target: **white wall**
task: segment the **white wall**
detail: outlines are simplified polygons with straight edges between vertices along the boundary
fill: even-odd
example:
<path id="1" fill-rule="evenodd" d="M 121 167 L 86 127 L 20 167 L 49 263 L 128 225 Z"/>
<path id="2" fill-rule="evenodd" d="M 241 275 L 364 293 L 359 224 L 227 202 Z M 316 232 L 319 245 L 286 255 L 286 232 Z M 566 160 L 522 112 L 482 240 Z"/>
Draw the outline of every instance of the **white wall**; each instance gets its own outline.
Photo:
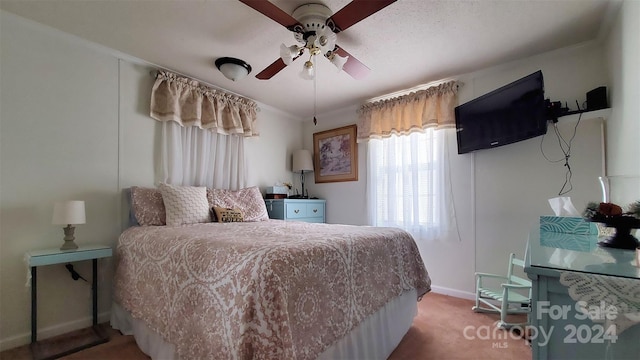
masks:
<path id="1" fill-rule="evenodd" d="M 529 228 L 539 215 L 552 213 L 546 200 L 557 195 L 565 175 L 562 164 L 551 165 L 544 160 L 539 150 L 539 138 L 498 148 L 457 156 L 455 133 L 449 130 L 449 144 L 454 196 L 460 239 L 454 234 L 440 241 L 418 244 L 436 289 L 460 296 L 468 296 L 474 289 L 473 271 L 504 272 L 509 251 L 523 257 Z M 576 100 L 582 105 L 586 99 L 586 92 L 598 86 L 607 85 L 602 46 L 593 43 L 571 48 L 563 49 L 514 62 L 454 77 L 465 84 L 459 90 L 459 102 L 463 103 L 538 70 L 542 70 L 545 78 L 546 96 L 553 100 L 566 101 L 573 110 Z M 602 172 L 601 134 L 600 119 L 587 121 L 585 117 L 576 137 L 572 162 L 574 172 L 572 197 L 580 209 L 595 196 L 594 200 L 600 199 L 597 178 Z M 312 180 L 309 186 L 311 194 L 327 199 L 327 220 L 333 223 L 366 224 L 365 194 L 366 188 L 366 145 L 359 144 L 359 181 L 315 185 Z M 312 149 L 312 137 L 314 132 L 357 123 L 356 107 L 331 114 L 318 115 L 318 127 L 309 122 L 305 124 L 305 148 Z M 565 134 L 574 126 L 576 117 L 561 119 L 561 127 Z M 553 148 L 546 139 L 544 148 L 554 156 Z"/>
<path id="2" fill-rule="evenodd" d="M 566 168 L 562 162 L 553 164 L 546 161 L 540 150 L 541 137 L 514 144 L 475 153 L 475 213 L 476 271 L 499 273 L 505 272 L 507 255 L 512 251 L 522 259 L 525 250 L 528 232 L 540 215 L 554 215 L 546 200 L 557 196 L 565 180 Z M 599 86 L 607 86 L 603 58 L 602 47 L 591 44 L 534 57 L 508 66 L 502 66 L 480 74 L 462 77 L 462 81 L 472 86 L 462 88 L 460 96 L 461 104 L 493 89 L 538 70 L 542 70 L 545 84 L 545 97 L 568 103 L 571 109 L 576 109 L 576 99 L 581 106 L 586 99 L 586 92 Z M 598 177 L 602 175 L 601 127 L 587 112 L 583 117 L 572 145 L 571 157 L 569 161 L 573 174 L 572 178 L 573 190 L 563 196 L 570 196 L 576 208 L 582 211 L 588 202 L 599 200 Z M 562 153 L 556 148 L 557 140 L 549 126 L 543 147 L 548 157 L 553 160 L 562 159 Z M 572 134 L 576 117 L 560 118 L 558 124 L 567 142 Z"/>
<path id="3" fill-rule="evenodd" d="M 293 182 L 293 174 L 291 170 L 292 153 L 302 147 L 302 123 L 291 115 L 266 105 L 260 104 L 261 110 L 259 114 L 260 122 L 259 129 L 260 137 L 245 139 L 245 149 L 248 159 L 249 178 L 247 183 L 261 186 L 264 194 L 264 187 L 274 185 L 279 182 Z"/>
<path id="4" fill-rule="evenodd" d="M 366 148 L 364 144 L 357 144 L 359 177 L 357 181 L 315 184 L 314 172 L 305 175 L 305 185 L 311 197 L 317 197 L 328 200 L 326 204 L 326 222 L 331 223 L 336 223 L 357 225 L 366 224 L 367 220 L 365 197 L 366 177 Z M 339 110 L 335 112 L 317 115 L 317 126 L 310 122 L 304 122 L 304 149 L 309 149 L 313 154 L 313 133 L 353 124 L 355 124 L 356 114 L 356 106 Z M 295 187 L 299 189 L 299 180 L 296 175 Z M 340 201 L 333 201 L 333 199 L 340 199 Z"/>
<path id="5" fill-rule="evenodd" d="M 23 259 L 25 252 L 34 249 L 60 247 L 63 236 L 61 226 L 51 224 L 53 204 L 58 200 L 85 199 L 87 224 L 76 226 L 76 241 L 81 244 L 99 243 L 112 244 L 119 231 L 117 212 L 118 129 L 117 124 L 118 60 L 75 45 L 72 41 L 58 40 L 44 34 L 38 29 L 2 13 L 1 22 L 1 133 L 0 190 L 1 286 L 0 323 L 3 342 L 23 342 L 30 323 L 30 289 L 25 286 L 27 269 Z M 38 274 L 39 292 L 39 326 L 43 329 L 85 318 L 90 314 L 90 285 L 81 281 L 72 281 L 63 265 L 40 269 Z M 99 313 L 108 310 L 107 301 L 110 297 L 109 271 L 104 271 L 99 288 L 100 299 Z M 90 261 L 76 266 L 77 271 L 90 279 Z M 101 269 L 111 267 L 110 260 L 100 260 Z"/>
<path id="6" fill-rule="evenodd" d="M 606 54 L 608 75 L 612 86 L 608 89 L 612 110 L 611 117 L 607 123 L 606 139 L 607 157 L 607 176 L 611 176 L 611 200 L 623 205 L 640 200 L 640 139 L 640 24 L 638 20 L 640 16 L 640 1 L 632 1 L 628 0 L 623 2 L 621 10 L 616 19 L 612 30 L 607 39 Z"/>
<path id="7" fill-rule="evenodd" d="M 30 338 L 30 289 L 26 287 L 27 269 L 23 259 L 25 252 L 33 249 L 56 248 L 62 244 L 63 233 L 59 225 L 50 225 L 54 201 L 79 198 L 86 201 L 87 223 L 76 227 L 76 242 L 81 245 L 94 243 L 116 245 L 118 236 L 126 222 L 127 211 L 121 190 L 133 185 L 154 186 L 159 123 L 148 116 L 151 87 L 154 80 L 149 73 L 152 68 L 140 61 L 5 12 L 0 12 L 1 49 L 0 54 L 0 185 L 0 350 L 28 343 Z M 258 113 L 261 136 L 245 140 L 249 174 L 249 185 L 269 186 L 279 181 L 292 181 L 290 159 L 292 151 L 302 146 L 302 125 L 288 114 L 260 104 L 262 111 Z M 38 268 L 38 314 L 40 339 L 90 325 L 90 289 L 87 283 L 72 280 L 63 265 Z M 111 302 L 113 260 L 100 260 L 99 321 L 107 321 Z M 74 266 L 84 277 L 91 275 L 90 261 Z"/>

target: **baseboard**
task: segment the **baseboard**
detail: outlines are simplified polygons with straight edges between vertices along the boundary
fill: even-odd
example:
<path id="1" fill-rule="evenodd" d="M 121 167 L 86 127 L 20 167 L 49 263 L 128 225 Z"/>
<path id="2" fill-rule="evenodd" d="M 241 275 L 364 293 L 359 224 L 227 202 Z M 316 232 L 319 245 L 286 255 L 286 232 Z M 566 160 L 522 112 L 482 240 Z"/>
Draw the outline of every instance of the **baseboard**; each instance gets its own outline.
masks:
<path id="1" fill-rule="evenodd" d="M 439 286 L 433 286 L 432 284 L 431 288 L 434 293 L 436 293 L 455 297 L 460 298 L 471 300 L 475 300 L 475 295 L 476 294 L 468 292 Z"/>
<path id="2" fill-rule="evenodd" d="M 39 329 L 38 332 L 38 340 L 41 340 L 91 326 L 92 322 L 92 316 L 88 316 L 83 318 L 76 320 Z M 25 333 L 2 339 L 0 339 L 0 351 L 3 351 L 31 343 L 31 335 L 30 331 Z M 98 314 L 98 323 L 108 322 L 110 318 L 110 311 L 109 311 Z"/>

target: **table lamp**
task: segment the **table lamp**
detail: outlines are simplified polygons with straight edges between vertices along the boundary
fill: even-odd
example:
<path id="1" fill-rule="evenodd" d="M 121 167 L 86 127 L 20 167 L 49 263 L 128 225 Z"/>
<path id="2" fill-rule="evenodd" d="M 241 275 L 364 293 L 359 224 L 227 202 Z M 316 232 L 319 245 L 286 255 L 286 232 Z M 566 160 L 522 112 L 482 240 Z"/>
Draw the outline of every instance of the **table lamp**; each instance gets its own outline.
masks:
<path id="1" fill-rule="evenodd" d="M 301 197 L 303 198 L 307 198 L 307 195 L 305 195 L 304 184 L 305 172 L 311 172 L 314 170 L 313 166 L 313 162 L 310 150 L 300 149 L 302 150 L 297 150 L 293 153 L 292 170 L 295 173 L 301 173 L 301 186 L 302 190 Z"/>
<path id="2" fill-rule="evenodd" d="M 85 201 L 66 201 L 64 202 L 59 202 L 55 203 L 53 213 L 52 224 L 67 225 L 67 226 L 63 228 L 65 237 L 64 238 L 64 242 L 60 249 L 61 250 L 74 250 L 78 248 L 74 241 L 75 239 L 74 235 L 75 227 L 72 225 L 81 224 L 85 224 L 86 220 L 85 215 Z"/>

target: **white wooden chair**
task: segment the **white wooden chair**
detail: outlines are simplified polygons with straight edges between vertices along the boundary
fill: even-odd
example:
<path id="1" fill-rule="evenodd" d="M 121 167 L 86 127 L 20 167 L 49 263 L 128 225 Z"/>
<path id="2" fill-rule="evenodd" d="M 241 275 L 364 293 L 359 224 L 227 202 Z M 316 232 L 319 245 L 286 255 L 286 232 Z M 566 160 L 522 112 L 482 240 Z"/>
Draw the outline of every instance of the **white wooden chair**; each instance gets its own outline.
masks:
<path id="1" fill-rule="evenodd" d="M 524 268 L 524 261 L 516 258 L 514 253 L 510 253 L 508 270 L 506 276 L 476 272 L 476 301 L 475 305 L 472 309 L 476 312 L 487 312 L 500 313 L 500 320 L 497 324 L 498 328 L 508 329 L 514 326 L 524 326 L 528 322 L 520 323 L 507 323 L 507 316 L 511 314 L 526 314 L 530 313 L 531 307 L 531 281 L 513 275 L 513 270 L 514 266 Z M 488 278 L 493 279 L 492 283 L 501 283 L 493 287 L 483 284 L 483 280 Z"/>

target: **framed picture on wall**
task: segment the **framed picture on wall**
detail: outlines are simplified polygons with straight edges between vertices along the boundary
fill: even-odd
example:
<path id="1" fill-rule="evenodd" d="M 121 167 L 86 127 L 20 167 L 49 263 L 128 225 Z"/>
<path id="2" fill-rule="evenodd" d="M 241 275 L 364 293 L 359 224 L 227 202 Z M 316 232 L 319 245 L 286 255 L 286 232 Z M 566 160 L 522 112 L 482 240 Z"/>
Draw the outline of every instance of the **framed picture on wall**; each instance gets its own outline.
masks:
<path id="1" fill-rule="evenodd" d="M 342 127 L 313 134 L 314 152 L 315 182 L 319 183 L 349 181 L 358 181 L 358 159 L 356 139 L 356 125 Z"/>

